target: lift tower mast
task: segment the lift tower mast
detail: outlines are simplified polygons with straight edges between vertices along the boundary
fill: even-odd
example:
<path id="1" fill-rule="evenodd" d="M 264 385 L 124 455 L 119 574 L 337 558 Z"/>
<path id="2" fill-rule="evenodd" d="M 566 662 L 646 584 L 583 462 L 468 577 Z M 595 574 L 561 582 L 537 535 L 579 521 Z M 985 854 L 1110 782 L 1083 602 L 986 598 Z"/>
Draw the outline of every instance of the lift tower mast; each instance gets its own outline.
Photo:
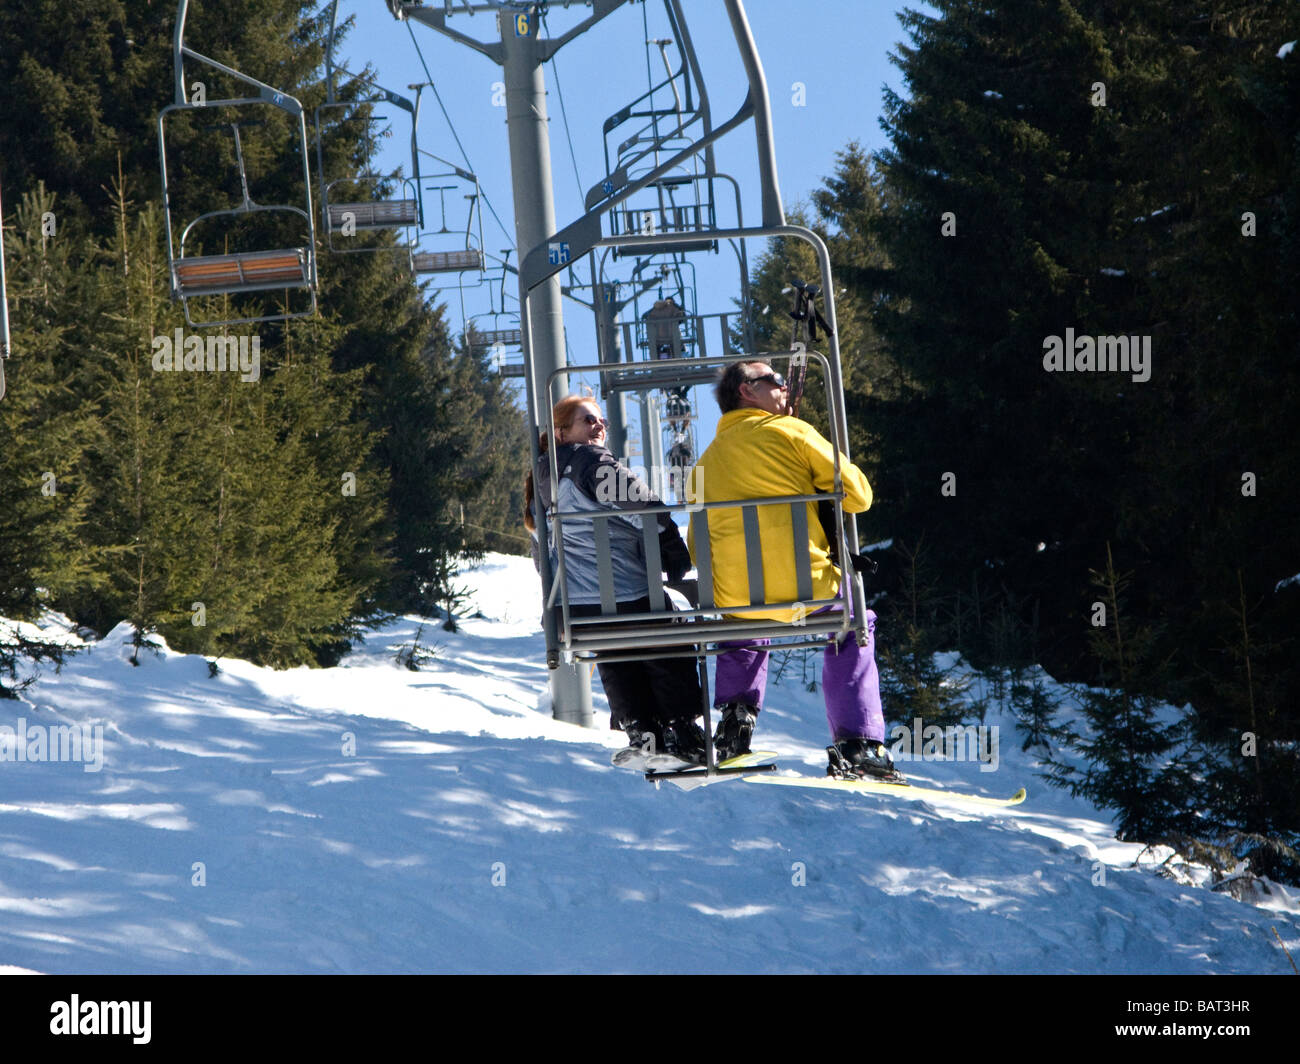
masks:
<path id="1" fill-rule="evenodd" d="M 549 60 L 560 48 L 624 4 L 627 0 L 593 0 L 591 14 L 559 37 L 542 39 L 538 6 L 501 2 L 466 2 L 435 7 L 386 0 L 395 18 L 417 21 L 479 52 L 503 68 L 518 260 L 557 231 L 554 203 L 543 63 Z M 551 396 L 546 395 L 549 374 L 566 365 L 560 279 L 557 273 L 526 301 L 521 288 L 520 303 L 529 307 L 528 320 L 521 322 L 527 364 L 532 366 L 531 392 L 539 397 L 537 407 L 546 412 L 567 390 L 567 381 L 561 375 Z M 575 664 L 563 663 L 550 674 L 554 718 L 587 726 L 594 726 L 589 673 Z M 498 40 L 483 42 L 447 25 L 450 15 L 495 13 Z"/>

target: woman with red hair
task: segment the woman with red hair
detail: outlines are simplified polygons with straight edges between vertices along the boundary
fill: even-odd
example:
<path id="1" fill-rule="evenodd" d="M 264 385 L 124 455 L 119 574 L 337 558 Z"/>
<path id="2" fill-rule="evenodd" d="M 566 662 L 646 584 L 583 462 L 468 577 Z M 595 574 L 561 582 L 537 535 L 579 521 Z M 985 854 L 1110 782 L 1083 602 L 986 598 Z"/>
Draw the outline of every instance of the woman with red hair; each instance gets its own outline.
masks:
<path id="1" fill-rule="evenodd" d="M 619 510 L 621 516 L 608 522 L 612 576 L 618 613 L 650 611 L 642 521 L 651 518 L 633 513 L 639 507 L 660 505 L 659 498 L 606 448 L 607 423 L 594 399 L 571 395 L 554 405 L 552 422 L 555 428 L 558 508 L 562 512 Z M 627 732 L 630 752 L 648 748 L 702 764 L 705 758 L 705 737 L 696 719 L 701 713 L 701 688 L 693 657 L 674 657 L 630 662 L 598 663 L 602 683 L 611 708 L 611 728 Z M 562 522 L 567 597 L 571 616 L 594 616 L 602 612 L 593 522 L 574 519 Z M 692 566 L 688 550 L 670 514 L 660 513 L 658 517 L 660 555 L 670 582 L 678 582 Z M 543 500 L 552 497 L 546 435 L 542 435 L 542 455 L 527 479 L 524 523 L 531 533 L 536 531 L 534 472 L 539 481 Z M 558 545 L 550 543 L 552 572 L 558 572 Z"/>

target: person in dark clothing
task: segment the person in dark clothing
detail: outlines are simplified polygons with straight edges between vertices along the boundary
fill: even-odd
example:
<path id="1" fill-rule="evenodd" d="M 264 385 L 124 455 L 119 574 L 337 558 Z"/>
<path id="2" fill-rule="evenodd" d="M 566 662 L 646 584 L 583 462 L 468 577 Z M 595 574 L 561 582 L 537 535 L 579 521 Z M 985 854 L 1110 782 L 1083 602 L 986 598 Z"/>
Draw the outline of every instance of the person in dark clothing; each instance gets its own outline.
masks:
<path id="1" fill-rule="evenodd" d="M 651 610 L 641 521 L 652 518 L 635 514 L 637 507 L 661 505 L 655 494 L 605 447 L 607 423 L 594 399 L 570 396 L 557 403 L 553 411 L 559 479 L 555 492 L 560 512 L 618 510 L 626 513 L 608 522 L 611 570 L 618 613 L 637 613 Z M 627 662 L 599 663 L 600 678 L 611 708 L 611 728 L 627 732 L 630 750 L 651 748 L 702 764 L 705 757 L 705 736 L 696 719 L 702 712 L 702 693 L 694 657 L 679 656 Z M 594 523 L 572 518 L 563 522 L 563 541 L 567 599 L 572 616 L 595 616 L 601 612 Z M 661 559 L 670 583 L 679 581 L 692 566 L 690 555 L 675 524 L 667 513 L 656 515 Z M 546 500 L 552 496 L 546 436 L 542 437 L 542 455 L 526 482 L 524 523 L 531 533 L 536 531 L 534 474 Z M 558 575 L 558 545 L 550 543 L 552 570 Z"/>

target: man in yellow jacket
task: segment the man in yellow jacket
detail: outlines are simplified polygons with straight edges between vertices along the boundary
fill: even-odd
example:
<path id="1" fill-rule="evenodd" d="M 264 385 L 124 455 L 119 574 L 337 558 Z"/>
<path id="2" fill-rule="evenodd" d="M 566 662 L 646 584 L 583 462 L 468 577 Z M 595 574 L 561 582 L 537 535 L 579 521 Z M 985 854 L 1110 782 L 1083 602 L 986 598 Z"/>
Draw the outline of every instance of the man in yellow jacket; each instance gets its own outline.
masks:
<path id="1" fill-rule="evenodd" d="M 740 361 L 725 367 L 714 390 L 722 413 L 715 439 L 701 457 L 692 475 L 704 502 L 822 493 L 834 490 L 834 446 L 810 425 L 788 414 L 788 393 L 784 379 L 765 362 Z M 860 647 L 852 632 L 837 643 L 833 638 L 825 651 L 822 679 L 832 737 L 839 755 L 857 775 L 901 780 L 883 744 L 884 724 L 874 652 L 875 613 L 866 611 L 867 644 Z M 765 602 L 797 602 L 796 550 L 810 553 L 813 599 L 835 597 L 842 575 L 834 563 L 814 503 L 808 503 L 807 543 L 795 544 L 790 507 L 783 504 L 758 508 Z M 714 743 L 719 761 L 748 751 L 765 690 L 768 657 L 767 640 L 729 643 L 717 663 L 714 703 L 722 712 Z M 715 603 L 721 608 L 751 604 L 742 512 L 739 507 L 708 511 Z M 863 512 L 871 505 L 872 491 L 863 473 L 842 455 L 840 467 L 846 513 Z M 793 622 L 796 612 L 788 608 L 738 615 Z"/>

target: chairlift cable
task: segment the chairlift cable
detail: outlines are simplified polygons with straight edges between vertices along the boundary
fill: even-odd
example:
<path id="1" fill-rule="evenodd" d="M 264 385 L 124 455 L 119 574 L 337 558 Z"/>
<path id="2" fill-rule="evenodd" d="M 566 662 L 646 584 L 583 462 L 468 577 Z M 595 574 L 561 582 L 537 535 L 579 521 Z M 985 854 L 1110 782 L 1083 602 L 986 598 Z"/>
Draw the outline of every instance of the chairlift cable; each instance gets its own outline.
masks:
<path id="1" fill-rule="evenodd" d="M 585 187 L 580 177 L 576 156 L 560 82 L 557 62 L 553 53 L 549 61 L 556 86 L 558 99 L 572 163 L 580 202 L 585 195 Z M 546 23 L 546 18 L 544 10 L 541 15 L 541 23 L 543 30 L 549 33 Z"/>
<path id="2" fill-rule="evenodd" d="M 557 63 L 553 53 L 549 61 L 556 86 L 557 94 L 570 155 L 578 190 L 579 203 L 583 203 L 585 196 L 585 187 L 579 173 L 575 150 L 560 83 Z M 546 23 L 546 14 L 544 6 L 540 11 L 542 29 L 549 33 Z M 569 269 L 571 274 L 578 278 L 574 264 L 571 263 Z"/>
<path id="3" fill-rule="evenodd" d="M 404 19 L 405 23 L 430 87 L 468 170 L 472 173 L 477 173 L 471 163 L 441 98 L 414 33 L 409 19 Z M 479 194 L 508 241 L 513 239 L 491 203 L 490 199 L 480 185 Z"/>

